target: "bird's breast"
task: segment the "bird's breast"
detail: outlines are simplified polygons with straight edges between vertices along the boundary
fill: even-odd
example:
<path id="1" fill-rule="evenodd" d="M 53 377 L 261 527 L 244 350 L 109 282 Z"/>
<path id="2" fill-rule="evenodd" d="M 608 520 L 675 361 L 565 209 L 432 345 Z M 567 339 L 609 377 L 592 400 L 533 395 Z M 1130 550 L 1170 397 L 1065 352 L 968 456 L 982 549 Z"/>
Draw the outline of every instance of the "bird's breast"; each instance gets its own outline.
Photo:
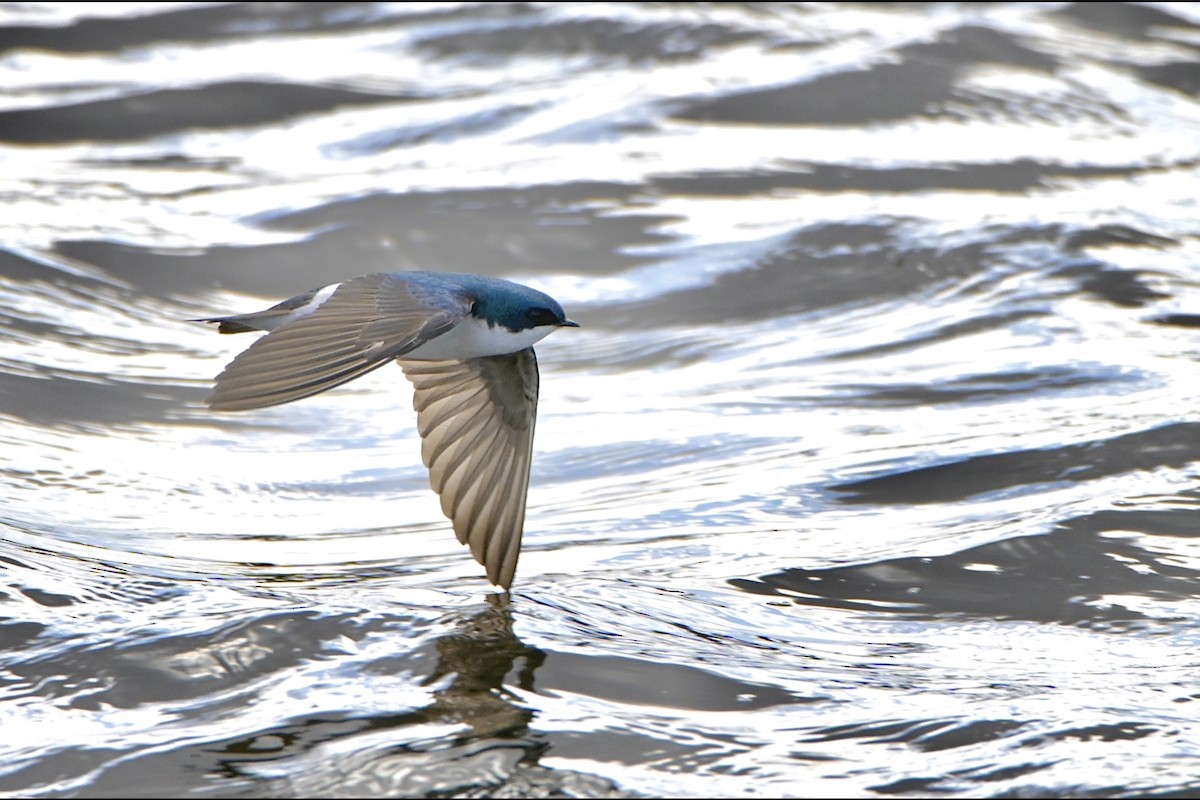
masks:
<path id="1" fill-rule="evenodd" d="M 491 325 L 479 318 L 468 316 L 448 331 L 405 354 L 405 359 L 428 360 L 459 359 L 479 358 L 513 353 L 530 347 L 545 337 L 554 329 L 550 326 L 541 326 L 514 332 L 501 325 Z"/>

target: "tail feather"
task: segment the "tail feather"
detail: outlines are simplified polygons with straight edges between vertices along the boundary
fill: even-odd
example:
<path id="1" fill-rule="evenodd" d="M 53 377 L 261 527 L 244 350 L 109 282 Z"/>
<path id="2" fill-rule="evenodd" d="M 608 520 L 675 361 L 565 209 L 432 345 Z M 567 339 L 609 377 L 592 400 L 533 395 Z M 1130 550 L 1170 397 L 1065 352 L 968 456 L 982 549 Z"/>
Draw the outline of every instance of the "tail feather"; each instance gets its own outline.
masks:
<path id="1" fill-rule="evenodd" d="M 233 318 L 203 318 L 201 319 L 191 319 L 186 321 L 193 322 L 214 323 L 218 324 L 218 332 L 222 334 L 230 334 L 251 332 L 263 330 L 238 321 Z"/>

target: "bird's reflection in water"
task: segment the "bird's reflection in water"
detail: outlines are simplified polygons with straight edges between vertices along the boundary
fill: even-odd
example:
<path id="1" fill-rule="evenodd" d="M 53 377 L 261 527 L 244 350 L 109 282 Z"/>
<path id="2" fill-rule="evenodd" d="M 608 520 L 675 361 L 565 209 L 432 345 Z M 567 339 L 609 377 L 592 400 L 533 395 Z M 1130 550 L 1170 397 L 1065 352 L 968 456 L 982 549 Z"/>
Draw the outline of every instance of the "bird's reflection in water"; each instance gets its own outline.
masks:
<path id="1" fill-rule="evenodd" d="M 512 610 L 506 593 L 488 595 L 488 608 L 463 620 L 456 631 L 438 638 L 436 645 L 438 655 L 437 668 L 422 685 L 434 685 L 453 675 L 449 685 L 434 692 L 435 701 L 423 711 L 431 721 L 460 722 L 469 725 L 476 736 L 521 735 L 532 718 L 531 711 L 516 704 L 514 696 L 504 686 L 504 678 L 521 662 L 515 685 L 526 691 L 533 691 L 534 672 L 545 660 L 544 652 L 521 642 L 513 632 Z"/>
<path id="2" fill-rule="evenodd" d="M 420 796 L 489 793 L 502 785 L 506 793 L 537 794 L 580 791 L 602 797 L 612 790 L 611 784 L 597 777 L 543 768 L 536 763 L 546 745 L 528 729 L 534 712 L 522 706 L 503 682 L 517 668 L 516 686 L 532 691 L 535 670 L 544 662 L 545 653 L 520 641 L 513 632 L 513 613 L 506 594 L 490 596 L 487 608 L 462 617 L 453 631 L 436 639 L 437 664 L 421 686 L 435 686 L 432 704 L 400 713 L 353 717 L 304 719 L 285 727 L 262 731 L 251 739 L 228 744 L 222 759 L 224 773 L 241 787 L 235 794 L 258 796 Z M 405 670 L 412 667 L 411 659 L 404 659 Z"/>

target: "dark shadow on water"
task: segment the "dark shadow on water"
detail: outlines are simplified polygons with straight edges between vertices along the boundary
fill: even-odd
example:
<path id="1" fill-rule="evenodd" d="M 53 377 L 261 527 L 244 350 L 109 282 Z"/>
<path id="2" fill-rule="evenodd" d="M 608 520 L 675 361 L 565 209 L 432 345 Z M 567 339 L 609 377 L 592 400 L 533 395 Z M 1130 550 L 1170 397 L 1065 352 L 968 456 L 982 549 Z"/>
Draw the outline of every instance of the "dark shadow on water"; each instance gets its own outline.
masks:
<path id="1" fill-rule="evenodd" d="M 53 107 L 0 111 L 0 141 L 24 144 L 79 141 L 132 141 L 195 129 L 234 129 L 279 122 L 301 115 L 347 107 L 384 104 L 425 99 L 409 94 L 386 94 L 323 86 L 260 81 L 234 81 L 205 86 L 159 90 Z"/>
<path id="2" fill-rule="evenodd" d="M 513 56 L 535 53 L 540 57 L 587 57 L 608 62 L 616 60 L 647 63 L 667 63 L 701 58 L 708 50 L 764 39 L 763 33 L 720 23 L 716 16 L 695 24 L 677 18 L 666 23 L 628 17 L 618 20 L 599 17 L 557 18 L 531 5 L 510 7 L 513 24 L 472 30 L 462 26 L 450 27 L 418 39 L 413 47 L 419 52 L 433 59 L 465 60 L 477 64 L 502 61 Z"/>
<path id="3" fill-rule="evenodd" d="M 997 100 L 960 88 L 959 80 L 964 71 L 980 65 L 1009 65 L 1023 69 L 1050 71 L 1057 65 L 1057 57 L 1024 46 L 1018 38 L 978 25 L 965 25 L 938 33 L 938 39 L 897 49 L 897 59 L 856 70 L 824 74 L 791 84 L 730 94 L 714 99 L 693 99 L 677 110 L 674 116 L 680 120 L 775 125 L 857 125 L 887 120 L 952 114 L 953 104 L 977 104 L 986 108 L 997 104 Z"/>
<path id="4" fill-rule="evenodd" d="M 702 170 L 653 176 L 649 184 L 663 193 L 691 196 L 745 197 L 787 190 L 795 191 L 917 193 L 939 190 L 984 191 L 994 194 L 1026 194 L 1032 190 L 1048 187 L 1058 180 L 1071 179 L 1083 180 L 1127 176 L 1144 172 L 1141 166 L 1078 165 L 1044 162 L 1024 156 L 1013 160 L 983 163 L 951 162 L 920 166 L 890 165 L 885 166 L 836 164 L 802 160 L 780 160 L 776 168 L 765 167 L 754 170 Z"/>
<path id="5" fill-rule="evenodd" d="M 1062 522 L 1049 534 L 1017 537 L 942 556 L 897 558 L 870 563 L 819 569 L 792 568 L 753 579 L 732 579 L 731 584 L 753 594 L 789 597 L 797 604 L 856 610 L 925 620 L 957 616 L 1023 620 L 1078 626 L 1116 632 L 1180 620 L 1173 604 L 1200 597 L 1200 570 L 1182 563 L 1172 546 L 1154 547 L 1153 538 L 1200 538 L 1200 490 L 1182 495 L 1182 503 L 1169 508 L 1104 510 Z M 1121 604 L 1118 598 L 1139 597 L 1164 603 L 1162 616 Z"/>
<path id="6" fill-rule="evenodd" d="M 1051 224 L 983 228 L 970 237 L 948 242 L 914 238 L 911 219 L 878 216 L 869 218 L 806 225 L 784 235 L 764 238 L 753 256 L 738 269 L 722 271 L 703 282 L 622 303 L 610 303 L 598 324 L 623 330 L 656 329 L 666 325 L 730 325 L 825 309 L 909 300 L 940 285 L 971 286 L 970 292 L 982 295 L 995 291 L 999 276 L 1006 275 L 1034 249 L 1042 253 L 1040 263 L 1023 266 L 1022 271 L 1045 274 L 1052 282 L 1070 284 L 1075 291 L 1124 308 L 1139 308 L 1166 296 L 1153 286 L 1150 270 L 1125 268 L 1092 258 L 1084 248 L 1112 244 L 1161 250 L 1173 241 L 1132 229 L 1109 226 L 1080 227 Z M 862 358 L 893 351 L 911 350 L 929 341 L 939 341 L 1047 315 L 1050 289 L 1002 303 L 990 302 L 987 313 L 950 322 L 923 337 L 880 342 L 830 358 Z M 727 188 L 727 179 L 693 175 L 675 179 L 675 192 L 719 194 Z M 845 170 L 826 170 L 805 176 L 817 190 L 854 186 Z M 898 192 L 913 181 L 895 170 L 881 171 L 871 180 Z M 775 176 L 745 176 L 748 183 L 763 186 L 780 183 Z M 922 181 L 940 181 L 934 170 L 926 170 Z"/>
<path id="7" fill-rule="evenodd" d="M 831 486 L 844 504 L 912 505 L 951 502 L 986 493 L 1024 491 L 1038 485 L 1062 482 L 1086 482 L 1126 473 L 1164 468 L 1180 469 L 1200 460 L 1200 423 L 1180 422 L 1109 438 L 1048 448 L 977 455 L 944 464 L 899 471 L 878 477 Z"/>
<path id="8" fill-rule="evenodd" d="M 1200 314 L 1188 313 L 1170 313 L 1153 317 L 1150 321 L 1162 325 L 1195 328 L 1200 328 Z"/>
<path id="9" fill-rule="evenodd" d="M 1136 3 L 1114 2 L 1110 3 L 1079 2 L 1066 4 L 1048 12 L 1051 17 L 1057 16 L 1076 24 L 1095 30 L 1113 33 L 1129 39 L 1158 39 L 1164 29 L 1193 29 L 1200 28 L 1199 24 L 1185 17 L 1173 14 L 1169 10 Z"/>
<path id="10" fill-rule="evenodd" d="M 120 51 L 165 42 L 198 43 L 221 41 L 251 40 L 272 32 L 281 33 L 294 32 L 325 33 L 378 25 L 379 6 L 374 3 L 335 2 L 314 2 L 295 4 L 215 3 L 183 8 L 143 6 L 140 14 L 119 17 L 83 16 L 66 25 L 11 24 L 0 27 L 0 52 L 23 47 L 63 53 Z"/>
<path id="11" fill-rule="evenodd" d="M 598 180 L 512 189 L 479 189 L 365 195 L 256 221 L 266 229 L 294 234 L 295 241 L 257 246 L 215 246 L 204 250 L 172 252 L 102 240 L 60 241 L 54 248 L 62 257 L 90 264 L 146 294 L 195 302 L 199 292 L 219 288 L 279 299 L 362 274 L 419 269 L 452 272 L 483 273 L 500 277 L 557 270 L 567 263 L 575 273 L 600 274 L 645 263 L 650 258 L 625 251 L 667 242 L 671 236 L 658 230 L 671 218 L 652 214 L 607 215 L 595 205 L 624 202 L 635 189 Z M 240 309 L 206 309 L 196 306 L 194 314 L 232 312 Z"/>

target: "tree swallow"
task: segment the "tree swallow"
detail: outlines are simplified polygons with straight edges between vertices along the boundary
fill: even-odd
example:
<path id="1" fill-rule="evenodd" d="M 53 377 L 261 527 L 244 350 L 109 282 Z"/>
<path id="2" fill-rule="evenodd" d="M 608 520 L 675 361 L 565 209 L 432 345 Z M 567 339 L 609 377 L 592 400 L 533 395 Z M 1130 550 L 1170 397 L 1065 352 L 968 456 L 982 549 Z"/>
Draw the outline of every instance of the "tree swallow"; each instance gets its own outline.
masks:
<path id="1" fill-rule="evenodd" d="M 539 384 L 533 345 L 559 327 L 578 327 L 552 297 L 523 285 L 478 275 L 413 271 L 368 275 L 311 291 L 259 312 L 198 320 L 218 324 L 219 333 L 268 332 L 224 368 L 206 402 L 213 410 L 232 411 L 262 408 L 304 398 L 345 383 L 395 359 L 413 385 L 423 461 L 458 538 L 485 568 L 489 581 L 508 591 L 515 573 L 523 530 Z"/>

